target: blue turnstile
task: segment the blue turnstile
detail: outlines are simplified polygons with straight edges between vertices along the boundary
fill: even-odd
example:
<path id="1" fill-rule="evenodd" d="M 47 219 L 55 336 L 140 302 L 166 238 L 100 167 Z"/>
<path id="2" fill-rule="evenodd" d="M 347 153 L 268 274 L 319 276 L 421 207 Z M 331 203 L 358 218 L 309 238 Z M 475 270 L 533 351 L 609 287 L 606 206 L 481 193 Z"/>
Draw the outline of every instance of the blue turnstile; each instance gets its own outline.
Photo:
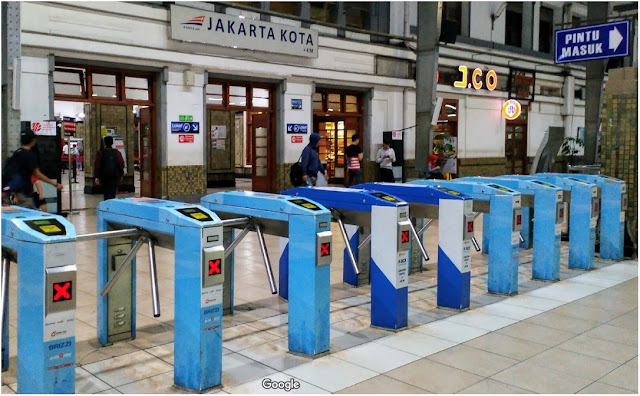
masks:
<path id="1" fill-rule="evenodd" d="M 522 227 L 522 219 L 521 194 L 517 191 L 508 188 L 497 183 L 471 182 L 460 182 L 437 180 L 416 180 L 409 184 L 414 184 L 434 186 L 443 186 L 470 196 L 473 200 L 474 212 L 483 212 L 483 252 L 489 255 L 488 272 L 488 292 L 511 295 L 517 293 L 518 287 L 519 233 Z M 490 240 L 484 236 L 491 234 Z"/>
<path id="2" fill-rule="evenodd" d="M 471 239 L 473 238 L 473 228 L 474 216 L 472 212 L 473 202 L 471 198 L 458 192 L 442 186 L 433 187 L 414 184 L 384 183 L 366 183 L 353 187 L 383 192 L 400 199 L 408 203 L 411 217 L 421 220 L 426 218 L 433 219 L 438 218 L 438 245 L 437 306 L 457 310 L 469 308 L 470 302 Z M 414 230 L 414 238 L 419 241 L 422 235 Z M 423 255 L 419 255 L 420 263 Z"/>
<path id="3" fill-rule="evenodd" d="M 17 393 L 35 393 L 42 394 L 75 392 L 75 320 L 77 283 L 76 278 L 76 234 L 74 226 L 62 217 L 38 211 L 12 206 L 2 207 L 3 293 L 3 324 L 2 328 L 3 358 L 3 371 L 8 363 L 8 292 L 8 260 L 16 261 L 18 270 L 17 347 Z"/>
<path id="4" fill-rule="evenodd" d="M 626 181 L 603 175 L 571 174 L 548 174 L 558 176 L 571 177 L 594 184 L 600 189 L 600 198 L 601 198 L 599 235 L 600 243 L 599 254 L 602 259 L 622 260 L 624 256 L 624 238 L 625 216 L 628 204 L 628 198 L 626 185 Z"/>
<path id="5" fill-rule="evenodd" d="M 330 275 L 330 266 L 332 255 L 332 235 L 330 229 L 331 218 L 328 210 L 311 200 L 282 195 L 240 191 L 229 191 L 209 195 L 202 198 L 201 204 L 224 219 L 240 216 L 249 217 L 249 223 L 239 225 L 245 228 L 233 241 L 226 240 L 227 252 L 231 257 L 231 267 L 226 280 L 229 289 L 233 292 L 233 249 L 249 230 L 257 232 L 273 293 L 277 293 L 271 270 L 263 233 L 289 238 L 289 245 L 285 254 L 289 261 L 295 264 L 286 271 L 280 270 L 281 289 L 288 284 L 289 303 L 288 318 L 288 339 L 290 351 L 307 355 L 317 355 L 329 351 Z M 226 298 L 229 309 L 233 313 L 233 293 Z M 288 276 L 283 284 L 282 275 Z"/>
<path id="6" fill-rule="evenodd" d="M 514 175 L 509 177 L 525 180 L 542 180 L 562 188 L 570 193 L 565 194 L 565 201 L 570 198 L 569 213 L 569 251 L 568 268 L 588 270 L 594 268 L 595 240 L 595 232 L 600 210 L 600 201 L 598 195 L 598 189 L 596 185 L 568 175 L 559 175 L 540 173 L 535 175 Z"/>
<path id="7" fill-rule="evenodd" d="M 350 250 L 350 242 L 344 224 L 371 227 L 371 263 L 370 268 L 371 290 L 371 324 L 378 327 L 395 330 L 401 329 L 407 326 L 408 308 L 408 267 L 411 230 L 407 204 L 386 193 L 346 188 L 315 187 L 317 188 L 296 188 L 284 191 L 283 194 L 307 198 L 319 203 L 331 210 L 334 218 L 339 224 L 346 248 Z M 356 274 L 360 271 L 356 256 L 350 253 L 349 258 Z M 280 272 L 293 269 L 293 263 L 282 259 Z M 291 286 L 291 276 L 288 282 Z"/>
<path id="8" fill-rule="evenodd" d="M 561 229 L 564 216 L 563 189 L 541 180 L 525 180 L 504 176 L 499 178 L 472 177 L 456 179 L 458 181 L 474 181 L 490 183 L 494 182 L 520 192 L 523 196 L 522 227 L 520 233 L 524 240 L 519 246 L 524 247 L 529 247 L 532 240 L 533 244 L 532 278 L 552 281 L 559 280 L 561 237 Z M 529 224 L 533 222 L 533 228 Z M 488 232 L 487 237 L 491 238 Z"/>
<path id="9" fill-rule="evenodd" d="M 201 391 L 221 384 L 222 374 L 222 302 L 224 271 L 224 253 L 221 221 L 215 214 L 206 209 L 196 205 L 150 198 L 127 198 L 107 200 L 98 204 L 97 231 L 114 230 L 135 227 L 142 229 L 147 235 L 152 269 L 155 273 L 155 256 L 153 245 L 173 249 L 175 258 L 174 315 L 174 382 L 177 386 L 196 391 Z M 98 340 L 103 346 L 117 341 L 133 339 L 136 334 L 136 275 L 134 257 L 145 238 L 141 238 L 132 246 L 131 240 L 122 238 L 98 241 L 98 258 L 97 281 L 99 291 L 97 311 L 98 321 Z"/>

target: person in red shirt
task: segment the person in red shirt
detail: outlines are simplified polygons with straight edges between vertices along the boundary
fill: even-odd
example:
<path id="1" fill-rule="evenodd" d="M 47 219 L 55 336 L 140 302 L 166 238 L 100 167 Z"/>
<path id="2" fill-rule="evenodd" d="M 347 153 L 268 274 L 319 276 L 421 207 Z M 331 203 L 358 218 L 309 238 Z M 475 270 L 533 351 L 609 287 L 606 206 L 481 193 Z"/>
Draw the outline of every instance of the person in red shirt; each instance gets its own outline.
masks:
<path id="1" fill-rule="evenodd" d="M 98 151 L 95 162 L 95 183 L 102 186 L 104 200 L 113 199 L 116 195 L 119 183 L 122 179 L 124 175 L 124 161 L 122 156 L 117 149 L 112 148 L 113 142 L 113 137 L 107 136 L 103 139 L 105 147 Z"/>

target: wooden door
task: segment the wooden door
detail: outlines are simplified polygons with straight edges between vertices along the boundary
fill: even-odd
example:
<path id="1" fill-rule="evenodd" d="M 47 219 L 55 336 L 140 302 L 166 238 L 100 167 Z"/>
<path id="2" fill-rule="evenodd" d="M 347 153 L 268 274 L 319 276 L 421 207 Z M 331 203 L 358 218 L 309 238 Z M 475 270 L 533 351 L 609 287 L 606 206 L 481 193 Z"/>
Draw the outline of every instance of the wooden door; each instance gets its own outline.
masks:
<path id="1" fill-rule="evenodd" d="M 270 113 L 251 113 L 252 151 L 253 164 L 252 171 L 252 191 L 273 192 L 275 179 L 274 153 L 275 149 L 275 143 L 271 126 Z"/>
<path id="2" fill-rule="evenodd" d="M 155 151 L 156 143 L 156 138 L 154 129 L 151 121 L 152 117 L 152 111 L 150 107 L 142 107 L 140 111 L 139 144 L 138 142 L 140 163 L 139 162 L 140 182 L 140 196 L 153 197 L 155 192 L 156 164 L 156 155 Z"/>
<path id="3" fill-rule="evenodd" d="M 527 139 L 528 111 L 528 106 L 522 106 L 522 113 L 516 120 L 506 121 L 505 146 L 505 155 L 507 162 L 506 164 L 507 172 L 511 174 L 528 174 Z"/>

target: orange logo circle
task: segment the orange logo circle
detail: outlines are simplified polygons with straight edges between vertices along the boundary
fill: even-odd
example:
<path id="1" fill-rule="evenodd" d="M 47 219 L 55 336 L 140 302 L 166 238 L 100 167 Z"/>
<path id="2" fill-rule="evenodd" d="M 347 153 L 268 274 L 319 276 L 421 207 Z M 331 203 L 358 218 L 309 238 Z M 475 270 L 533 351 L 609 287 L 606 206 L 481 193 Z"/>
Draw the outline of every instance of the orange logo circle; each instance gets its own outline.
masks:
<path id="1" fill-rule="evenodd" d="M 514 120 L 518 118 L 521 113 L 521 104 L 517 100 L 511 99 L 504 103 L 502 110 L 504 117 L 508 120 Z"/>

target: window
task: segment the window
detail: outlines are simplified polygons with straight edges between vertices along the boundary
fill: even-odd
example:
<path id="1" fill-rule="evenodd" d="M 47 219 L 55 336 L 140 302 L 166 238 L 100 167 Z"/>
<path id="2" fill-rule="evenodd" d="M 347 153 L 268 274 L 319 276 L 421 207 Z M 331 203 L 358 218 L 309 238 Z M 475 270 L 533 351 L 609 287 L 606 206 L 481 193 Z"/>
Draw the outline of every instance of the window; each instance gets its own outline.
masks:
<path id="1" fill-rule="evenodd" d="M 313 94 L 313 111 L 326 115 L 330 115 L 326 113 L 344 113 L 361 114 L 361 97 L 356 93 L 343 93 L 332 91 L 320 90 Z"/>
<path id="2" fill-rule="evenodd" d="M 523 20 L 522 16 L 523 10 L 523 3 L 519 2 L 511 2 L 507 4 L 506 13 L 505 40 L 505 44 L 520 47 L 522 46 L 522 26 Z"/>
<path id="3" fill-rule="evenodd" d="M 328 104 L 328 111 L 331 112 L 342 112 L 341 99 L 341 95 L 339 94 L 328 94 L 327 100 Z"/>
<path id="4" fill-rule="evenodd" d="M 300 15 L 300 2 L 269 2 L 269 10 L 272 11 L 284 14 L 298 16 Z"/>
<path id="5" fill-rule="evenodd" d="M 552 44 L 553 38 L 553 9 L 544 6 L 540 8 L 539 42 L 539 52 L 551 53 Z"/>
<path id="6" fill-rule="evenodd" d="M 346 17 L 346 26 L 351 27 L 363 29 L 370 29 L 370 23 L 371 19 L 370 14 L 370 10 L 371 4 L 368 2 L 345 2 L 344 6 Z"/>
<path id="7" fill-rule="evenodd" d="M 577 16 L 572 16 L 571 25 L 571 27 L 577 27 L 581 26 L 581 18 Z"/>
<path id="8" fill-rule="evenodd" d="M 262 88 L 252 88 L 252 103 L 253 107 L 262 107 L 269 108 L 269 90 Z"/>
<path id="9" fill-rule="evenodd" d="M 149 93 L 148 78 L 132 77 L 127 76 L 125 79 L 125 98 L 129 100 L 138 100 L 149 101 Z"/>
<path id="10" fill-rule="evenodd" d="M 345 112 L 358 112 L 358 100 L 357 96 L 351 95 L 346 95 L 345 98 Z"/>
<path id="11" fill-rule="evenodd" d="M 457 35 L 461 35 L 462 17 L 462 2 L 443 2 L 442 21 L 448 21 L 457 23 Z"/>
<path id="12" fill-rule="evenodd" d="M 338 9 L 338 4 L 335 2 L 310 2 L 310 9 L 311 19 L 319 21 L 333 23 L 337 23 Z"/>
<path id="13" fill-rule="evenodd" d="M 85 97 L 86 88 L 85 87 L 85 74 L 84 70 L 64 69 L 57 68 L 54 72 L 54 95 L 70 96 Z"/>
<path id="14" fill-rule="evenodd" d="M 323 95 L 320 93 L 314 93 L 313 98 L 313 110 L 317 110 L 322 111 L 324 107 L 323 104 Z"/>
<path id="15" fill-rule="evenodd" d="M 117 98 L 117 94 L 116 83 L 117 79 L 116 75 L 107 74 L 92 73 L 92 96 L 96 97 L 111 98 Z"/>
<path id="16" fill-rule="evenodd" d="M 229 86 L 229 106 L 240 106 L 244 107 L 247 106 L 247 88 L 242 86 Z"/>
<path id="17" fill-rule="evenodd" d="M 218 105 L 223 106 L 223 86 L 220 84 L 206 84 L 206 105 Z"/>
<path id="18" fill-rule="evenodd" d="M 262 111 L 271 109 L 272 103 L 272 88 L 260 84 L 244 83 L 241 85 L 236 85 L 239 83 L 228 83 L 211 79 L 205 88 L 206 98 L 206 106 L 211 107 L 226 108 L 230 108 L 235 111 L 256 109 L 256 111 Z"/>

